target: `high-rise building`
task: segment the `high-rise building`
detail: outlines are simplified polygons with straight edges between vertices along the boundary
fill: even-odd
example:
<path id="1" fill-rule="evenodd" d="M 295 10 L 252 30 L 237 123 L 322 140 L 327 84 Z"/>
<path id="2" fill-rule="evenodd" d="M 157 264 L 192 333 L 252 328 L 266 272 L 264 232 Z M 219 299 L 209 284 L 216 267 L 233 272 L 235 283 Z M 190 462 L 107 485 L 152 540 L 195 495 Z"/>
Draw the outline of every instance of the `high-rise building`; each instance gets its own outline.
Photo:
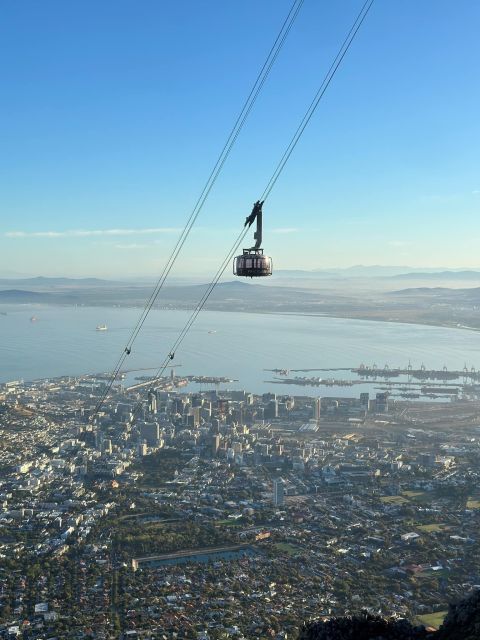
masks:
<path id="1" fill-rule="evenodd" d="M 148 409 L 150 413 L 155 414 L 157 411 L 157 397 L 155 392 L 151 390 L 148 394 Z"/>
<path id="2" fill-rule="evenodd" d="M 232 447 L 235 453 L 235 454 L 240 453 L 243 451 L 242 443 L 237 441 L 232 443 Z"/>
<path id="3" fill-rule="evenodd" d="M 265 403 L 270 402 L 268 401 L 277 400 L 276 395 L 275 393 L 267 392 L 262 395 L 262 401 Z"/>
<path id="4" fill-rule="evenodd" d="M 194 395 L 192 398 L 191 402 L 191 406 L 194 407 L 202 407 L 204 402 L 203 398 L 199 395 Z"/>
<path id="5" fill-rule="evenodd" d="M 160 439 L 160 433 L 159 424 L 156 422 L 145 422 L 140 424 L 139 429 L 141 439 L 146 441 L 149 446 L 158 446 Z"/>
<path id="6" fill-rule="evenodd" d="M 321 398 L 315 398 L 313 402 L 313 418 L 318 426 L 320 422 L 321 410 Z"/>
<path id="7" fill-rule="evenodd" d="M 278 478 L 273 481 L 273 504 L 276 506 L 280 506 L 284 505 L 285 500 L 284 495 L 284 483 L 282 478 Z"/>
<path id="8" fill-rule="evenodd" d="M 199 406 L 193 406 L 191 410 L 191 414 L 193 415 L 194 419 L 193 425 L 196 427 L 200 425 L 200 421 L 201 407 Z"/>
<path id="9" fill-rule="evenodd" d="M 188 428 L 190 429 L 194 429 L 195 427 L 195 417 L 193 414 L 189 413 L 190 414 L 184 414 L 183 419 L 183 425 Z"/>
<path id="10" fill-rule="evenodd" d="M 369 402 L 369 393 L 367 392 L 364 392 L 360 393 L 360 403 L 361 407 L 366 409 L 367 410 L 368 410 Z"/>
<path id="11" fill-rule="evenodd" d="M 182 398 L 181 397 L 177 397 L 173 399 L 172 408 L 172 412 L 178 414 L 183 414 L 184 408 L 184 403 Z"/>
<path id="12" fill-rule="evenodd" d="M 130 404 L 126 403 L 118 403 L 115 408 L 115 412 L 118 417 L 123 420 L 128 418 L 129 414 L 131 413 L 132 407 Z"/>
<path id="13" fill-rule="evenodd" d="M 278 401 L 275 399 L 269 401 L 265 408 L 264 415 L 265 419 L 274 419 L 278 418 Z"/>
<path id="14" fill-rule="evenodd" d="M 265 415 L 265 411 L 264 407 L 257 407 L 256 409 L 255 416 L 256 420 L 260 422 L 260 421 L 264 421 L 266 416 Z"/>
<path id="15" fill-rule="evenodd" d="M 217 454 L 219 449 L 220 441 L 220 435 L 218 434 L 213 434 L 215 435 L 211 436 L 212 440 L 211 439 L 212 445 L 212 449 L 211 453 L 214 458 Z"/>
<path id="16" fill-rule="evenodd" d="M 379 413 L 387 413 L 388 411 L 388 393 L 382 392 L 376 394 L 376 412 Z"/>
<path id="17" fill-rule="evenodd" d="M 226 415 L 228 413 L 229 407 L 229 401 L 226 399 L 221 398 L 223 399 L 219 399 L 217 405 L 218 409 L 218 413 Z"/>
<path id="18" fill-rule="evenodd" d="M 102 453 L 108 454 L 111 454 L 112 452 L 112 443 L 110 439 L 104 439 L 102 442 L 102 447 L 101 445 Z"/>
<path id="19" fill-rule="evenodd" d="M 232 400 L 237 401 L 241 401 L 245 400 L 246 394 L 247 393 L 243 390 L 235 390 L 231 392 L 231 396 Z"/>
<path id="20" fill-rule="evenodd" d="M 284 418 L 287 417 L 288 413 L 287 404 L 284 402 L 279 401 L 278 404 L 278 415 L 280 418 Z"/>
<path id="21" fill-rule="evenodd" d="M 284 451 L 284 445 L 282 443 L 278 443 L 273 446 L 274 454 L 278 456 L 282 456 Z"/>

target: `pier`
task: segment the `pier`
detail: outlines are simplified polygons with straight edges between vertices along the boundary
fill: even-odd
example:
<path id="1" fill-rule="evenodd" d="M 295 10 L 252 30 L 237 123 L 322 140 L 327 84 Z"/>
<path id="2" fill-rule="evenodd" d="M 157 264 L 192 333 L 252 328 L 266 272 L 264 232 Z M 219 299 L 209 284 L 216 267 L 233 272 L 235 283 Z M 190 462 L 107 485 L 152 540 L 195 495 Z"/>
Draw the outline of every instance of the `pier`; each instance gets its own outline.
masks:
<path id="1" fill-rule="evenodd" d="M 286 376 L 290 373 L 333 372 L 340 372 L 340 371 L 353 373 L 362 378 L 382 378 L 386 379 L 404 376 L 421 380 L 456 380 L 461 379 L 475 381 L 480 381 L 480 371 L 474 367 L 468 368 L 465 364 L 464 369 L 450 370 L 445 366 L 441 369 L 429 369 L 423 364 L 418 368 L 413 368 L 410 363 L 406 368 L 396 367 L 391 367 L 388 363 L 381 367 L 374 364 L 372 366 L 361 364 L 357 367 L 306 368 L 300 369 L 286 368 L 264 369 L 266 371 Z"/>
<path id="2" fill-rule="evenodd" d="M 405 399 L 430 398 L 457 398 L 462 393 L 476 395 L 480 394 L 480 385 L 475 384 L 480 380 L 480 372 L 475 367 L 449 370 L 445 365 L 442 369 L 428 369 L 423 363 L 419 368 L 415 368 L 410 364 L 405 368 L 391 367 L 386 363 L 382 368 L 374 364 L 370 366 L 362 364 L 357 367 L 346 367 L 291 369 L 284 368 L 268 369 L 263 369 L 280 375 L 271 380 L 264 381 L 271 384 L 295 385 L 313 387 L 349 387 L 357 385 L 370 385 L 376 382 L 381 384 L 375 389 L 389 393 L 393 397 L 400 397 Z M 344 379 L 329 377 L 301 376 L 289 377 L 292 372 L 347 372 L 357 377 Z"/>

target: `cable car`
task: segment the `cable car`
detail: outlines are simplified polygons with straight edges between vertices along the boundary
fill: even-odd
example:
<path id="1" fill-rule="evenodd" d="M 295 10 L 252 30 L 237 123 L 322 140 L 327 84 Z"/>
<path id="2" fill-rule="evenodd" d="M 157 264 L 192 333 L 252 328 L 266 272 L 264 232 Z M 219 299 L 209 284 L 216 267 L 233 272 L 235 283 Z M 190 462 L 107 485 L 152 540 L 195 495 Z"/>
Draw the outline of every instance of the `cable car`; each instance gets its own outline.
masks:
<path id="1" fill-rule="evenodd" d="M 247 249 L 243 249 L 243 254 L 234 258 L 233 267 L 233 271 L 234 275 L 242 277 L 263 277 L 272 275 L 272 261 L 271 257 L 264 255 L 263 250 L 260 246 L 262 242 L 262 210 L 263 202 L 257 201 L 254 205 L 251 214 L 246 218 L 245 226 L 251 226 L 256 219 L 256 230 L 254 237 L 256 241 L 254 247 Z"/>
<path id="2" fill-rule="evenodd" d="M 244 249 L 242 255 L 235 257 L 234 261 L 233 272 L 235 276 L 252 277 L 262 277 L 272 275 L 272 260 L 270 257 L 263 254 L 263 249 L 254 250 L 250 249 Z"/>

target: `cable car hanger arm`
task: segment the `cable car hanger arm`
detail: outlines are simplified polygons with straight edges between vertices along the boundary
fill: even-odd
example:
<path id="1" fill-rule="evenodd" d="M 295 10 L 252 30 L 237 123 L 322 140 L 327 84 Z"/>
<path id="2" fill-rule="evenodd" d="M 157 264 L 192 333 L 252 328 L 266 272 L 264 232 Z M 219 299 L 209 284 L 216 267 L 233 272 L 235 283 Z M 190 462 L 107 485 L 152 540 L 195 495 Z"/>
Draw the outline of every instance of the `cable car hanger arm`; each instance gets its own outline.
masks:
<path id="1" fill-rule="evenodd" d="M 252 251 L 260 249 L 262 241 L 262 209 L 264 201 L 258 201 L 255 202 L 251 213 L 246 219 L 244 227 L 250 227 L 256 219 L 256 230 L 254 234 L 254 237 L 256 241 L 254 246 L 250 250 Z"/>

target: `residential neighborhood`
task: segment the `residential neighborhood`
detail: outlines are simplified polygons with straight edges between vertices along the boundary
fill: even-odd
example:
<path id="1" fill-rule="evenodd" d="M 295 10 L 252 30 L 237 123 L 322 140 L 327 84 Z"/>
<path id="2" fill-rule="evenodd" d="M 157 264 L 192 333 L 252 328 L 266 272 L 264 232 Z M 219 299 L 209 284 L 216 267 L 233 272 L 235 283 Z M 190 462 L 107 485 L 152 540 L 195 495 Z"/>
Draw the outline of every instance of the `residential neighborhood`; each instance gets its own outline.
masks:
<path id="1" fill-rule="evenodd" d="M 118 384 L 95 420 L 90 420 L 105 383 L 100 376 L 6 383 L 0 390 L 0 508 L 0 637 L 11 638 L 274 638 L 295 637 L 303 621 L 362 609 L 431 624 L 441 619 L 449 603 L 480 584 L 479 542 L 480 500 L 479 482 L 480 435 L 475 402 L 453 404 L 388 402 L 388 397 L 318 398 L 222 390 L 192 391 L 166 377 L 152 386 L 146 395 Z"/>

